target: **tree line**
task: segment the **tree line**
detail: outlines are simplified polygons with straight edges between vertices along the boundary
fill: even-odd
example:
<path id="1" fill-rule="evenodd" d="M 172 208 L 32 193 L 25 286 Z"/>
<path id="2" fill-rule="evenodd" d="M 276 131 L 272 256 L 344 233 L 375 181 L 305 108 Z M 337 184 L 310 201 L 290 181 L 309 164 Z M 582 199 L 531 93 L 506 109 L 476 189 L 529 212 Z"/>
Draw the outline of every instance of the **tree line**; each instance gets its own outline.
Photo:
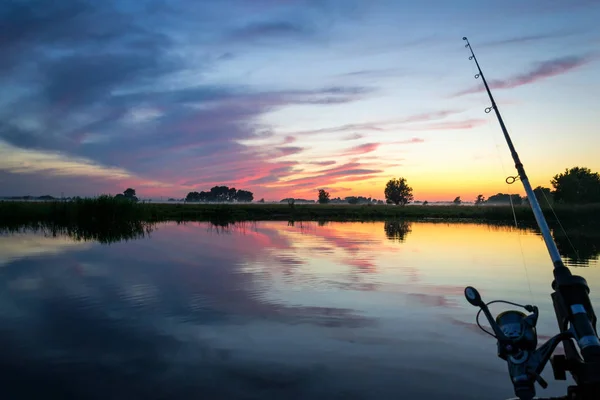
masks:
<path id="1" fill-rule="evenodd" d="M 554 176 L 551 181 L 552 188 L 539 186 L 534 189 L 534 195 L 541 204 L 551 203 L 566 204 L 579 204 L 600 203 L 600 174 L 584 167 L 574 167 Z M 412 189 L 407 183 L 406 178 L 396 178 L 388 181 L 384 191 L 387 204 L 405 205 L 413 201 Z M 528 201 L 527 197 L 523 197 L 518 194 L 497 193 L 487 199 L 480 193 L 474 201 L 477 206 L 484 203 L 493 204 L 509 204 L 520 205 Z M 461 199 L 458 195 L 452 202 L 457 205 L 463 204 Z M 425 200 L 422 205 L 429 204 Z M 318 197 L 321 198 L 321 192 Z"/>
<path id="2" fill-rule="evenodd" d="M 551 181 L 552 189 L 545 187 L 539 186 L 534 189 L 534 193 L 538 201 L 542 204 L 549 202 L 565 204 L 577 204 L 600 203 L 600 174 L 584 167 L 574 167 L 554 176 Z M 254 198 L 253 192 L 226 186 L 214 186 L 209 191 L 189 192 L 185 198 L 185 202 L 252 202 Z M 390 179 L 387 183 L 384 190 L 385 202 L 389 204 L 406 205 L 414 200 L 413 189 L 408 184 L 404 177 Z M 365 204 L 383 204 L 383 200 L 360 196 L 348 196 L 343 199 L 339 197 L 331 198 L 330 193 L 324 189 L 318 189 L 317 202 L 321 204 L 334 203 Z M 481 193 L 474 201 L 475 205 L 485 204 L 509 204 L 520 205 L 529 200 L 517 194 L 498 193 L 486 199 Z M 129 187 L 121 194 L 116 195 L 115 198 L 133 201 L 138 201 L 135 190 Z M 314 203 L 314 200 L 287 198 L 280 201 L 292 204 L 296 202 Z M 458 205 L 462 204 L 461 196 L 457 196 L 452 203 Z M 426 206 L 427 201 L 421 203 Z M 264 203 L 264 198 L 259 201 Z"/>
<path id="3" fill-rule="evenodd" d="M 548 203 L 567 204 L 573 205 L 578 204 L 600 203 L 600 174 L 593 172 L 588 168 L 583 167 L 574 167 L 554 176 L 550 182 L 553 189 L 547 187 L 537 186 L 533 191 L 538 202 L 543 205 Z M 527 197 L 522 197 L 516 193 L 511 195 L 502 193 L 491 196 L 487 199 L 480 193 L 475 200 L 475 204 L 494 203 L 511 203 L 518 205 L 528 202 Z"/>

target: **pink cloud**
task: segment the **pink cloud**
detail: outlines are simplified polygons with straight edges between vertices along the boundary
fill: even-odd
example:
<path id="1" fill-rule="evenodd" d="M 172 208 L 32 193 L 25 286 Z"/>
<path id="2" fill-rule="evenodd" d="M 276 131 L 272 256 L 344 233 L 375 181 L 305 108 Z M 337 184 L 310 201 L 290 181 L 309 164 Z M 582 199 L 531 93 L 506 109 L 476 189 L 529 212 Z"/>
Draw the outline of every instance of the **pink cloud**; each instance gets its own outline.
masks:
<path id="1" fill-rule="evenodd" d="M 359 155 L 369 153 L 374 151 L 378 148 L 380 144 L 378 143 L 366 143 L 351 148 L 342 153 L 344 155 Z"/>
<path id="2" fill-rule="evenodd" d="M 398 141 L 392 143 L 397 144 L 406 144 L 423 143 L 424 141 L 424 139 L 416 137 L 412 137 L 414 138 Z"/>
<path id="3" fill-rule="evenodd" d="M 402 119 L 397 122 L 404 123 L 423 122 L 441 119 L 451 115 L 457 114 L 462 112 L 462 110 L 441 110 L 443 111 L 430 112 L 412 115 L 408 117 Z"/>
<path id="4" fill-rule="evenodd" d="M 452 121 L 436 123 L 426 124 L 418 126 L 411 128 L 413 130 L 425 131 L 434 130 L 453 130 L 470 129 L 486 124 L 488 120 L 482 119 L 469 119 L 461 121 Z"/>
<path id="5" fill-rule="evenodd" d="M 367 168 L 362 164 L 353 162 L 314 172 L 310 175 L 281 182 L 278 182 L 276 186 L 282 188 L 286 187 L 298 190 L 309 188 L 325 187 L 337 182 L 352 181 L 366 179 L 374 176 L 379 173 L 384 172 L 380 169 Z"/>
<path id="6" fill-rule="evenodd" d="M 513 76 L 503 80 L 494 80 L 489 83 L 492 89 L 506 89 L 513 88 L 533 83 L 537 81 L 566 73 L 587 64 L 591 61 L 591 57 L 577 56 L 569 56 L 546 61 L 540 63 L 534 68 L 523 74 Z M 454 96 L 459 96 L 481 92 L 485 90 L 483 83 L 470 89 L 456 93 Z"/>

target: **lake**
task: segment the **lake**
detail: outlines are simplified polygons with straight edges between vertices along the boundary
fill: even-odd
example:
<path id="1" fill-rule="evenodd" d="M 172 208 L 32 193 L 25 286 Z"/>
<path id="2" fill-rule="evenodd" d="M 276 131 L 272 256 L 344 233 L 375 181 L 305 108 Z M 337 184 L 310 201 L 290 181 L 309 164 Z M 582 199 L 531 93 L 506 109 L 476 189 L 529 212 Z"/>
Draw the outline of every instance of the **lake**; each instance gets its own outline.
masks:
<path id="1" fill-rule="evenodd" d="M 467 284 L 477 287 L 485 300 L 503 299 L 540 306 L 538 329 L 541 342 L 558 332 L 550 298 L 552 267 L 541 237 L 535 231 L 470 223 L 313 223 L 259 222 L 220 227 L 205 223 L 161 223 L 146 237 L 108 244 L 75 240 L 68 236 L 26 232 L 0 235 L 0 372 L 3 378 L 2 398 L 121 399 L 189 399 L 222 398 L 245 399 L 390 399 L 394 398 L 461 399 L 502 399 L 514 397 L 505 362 L 496 357 L 496 342 L 475 326 L 476 309 L 467 303 L 462 292 Z M 573 272 L 584 276 L 591 285 L 593 304 L 600 304 L 600 270 L 594 250 L 585 260 L 568 262 Z M 566 383 L 554 381 L 549 363 L 543 376 L 551 383 L 546 391 L 537 386 L 538 396 L 565 394 Z"/>

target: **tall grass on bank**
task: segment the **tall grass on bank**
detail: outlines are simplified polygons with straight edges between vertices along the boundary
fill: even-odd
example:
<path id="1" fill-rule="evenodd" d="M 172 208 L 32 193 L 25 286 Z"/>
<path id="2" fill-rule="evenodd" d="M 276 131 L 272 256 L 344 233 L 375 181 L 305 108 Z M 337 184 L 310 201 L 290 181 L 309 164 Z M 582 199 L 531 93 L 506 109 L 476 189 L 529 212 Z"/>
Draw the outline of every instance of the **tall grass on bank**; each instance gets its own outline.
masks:
<path id="1" fill-rule="evenodd" d="M 143 204 L 137 204 L 131 201 L 118 199 L 108 196 L 101 196 L 94 199 L 78 199 L 67 202 L 54 201 L 50 202 L 0 202 L 0 230 L 14 232 L 24 230 L 40 231 L 50 236 L 67 235 L 76 240 L 94 240 L 104 243 L 108 243 L 142 237 L 152 231 L 151 216 Z"/>

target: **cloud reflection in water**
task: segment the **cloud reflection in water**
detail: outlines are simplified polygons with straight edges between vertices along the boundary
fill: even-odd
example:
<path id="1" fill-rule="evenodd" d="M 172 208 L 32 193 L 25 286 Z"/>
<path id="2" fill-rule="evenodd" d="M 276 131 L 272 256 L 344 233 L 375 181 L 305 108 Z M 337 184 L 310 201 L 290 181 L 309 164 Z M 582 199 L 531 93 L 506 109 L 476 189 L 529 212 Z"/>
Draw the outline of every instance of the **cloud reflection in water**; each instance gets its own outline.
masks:
<path id="1" fill-rule="evenodd" d="M 6 391 L 19 397 L 57 396 L 64 398 L 223 398 L 382 398 L 426 395 L 430 398 L 444 398 L 466 386 L 471 389 L 460 398 L 510 397 L 503 364 L 494 358 L 494 344 L 471 329 L 474 311 L 463 303 L 462 291 L 465 284 L 476 284 L 487 297 L 510 290 L 525 298 L 527 283 L 513 280 L 521 271 L 513 260 L 515 232 L 470 224 L 455 226 L 414 222 L 401 241 L 391 239 L 381 223 L 304 223 L 302 228 L 281 222 L 263 222 L 216 229 L 205 223 L 162 224 L 147 239 L 106 245 L 86 243 L 77 252 L 65 247 L 61 238 L 52 243 L 63 250 L 10 258 L 0 272 L 0 342 L 4 350 L 0 356 L 0 372 L 11 382 Z M 534 234 L 522 235 L 533 287 L 545 295 L 548 277 L 542 245 Z M 541 322 L 544 333 L 555 326 L 549 319 Z M 586 268 L 588 281 L 597 275 L 597 268 Z M 4 244 L 15 237 L 0 237 Z M 547 304 L 542 303 L 542 311 L 548 315 Z M 497 268 L 482 268 L 497 262 Z"/>

